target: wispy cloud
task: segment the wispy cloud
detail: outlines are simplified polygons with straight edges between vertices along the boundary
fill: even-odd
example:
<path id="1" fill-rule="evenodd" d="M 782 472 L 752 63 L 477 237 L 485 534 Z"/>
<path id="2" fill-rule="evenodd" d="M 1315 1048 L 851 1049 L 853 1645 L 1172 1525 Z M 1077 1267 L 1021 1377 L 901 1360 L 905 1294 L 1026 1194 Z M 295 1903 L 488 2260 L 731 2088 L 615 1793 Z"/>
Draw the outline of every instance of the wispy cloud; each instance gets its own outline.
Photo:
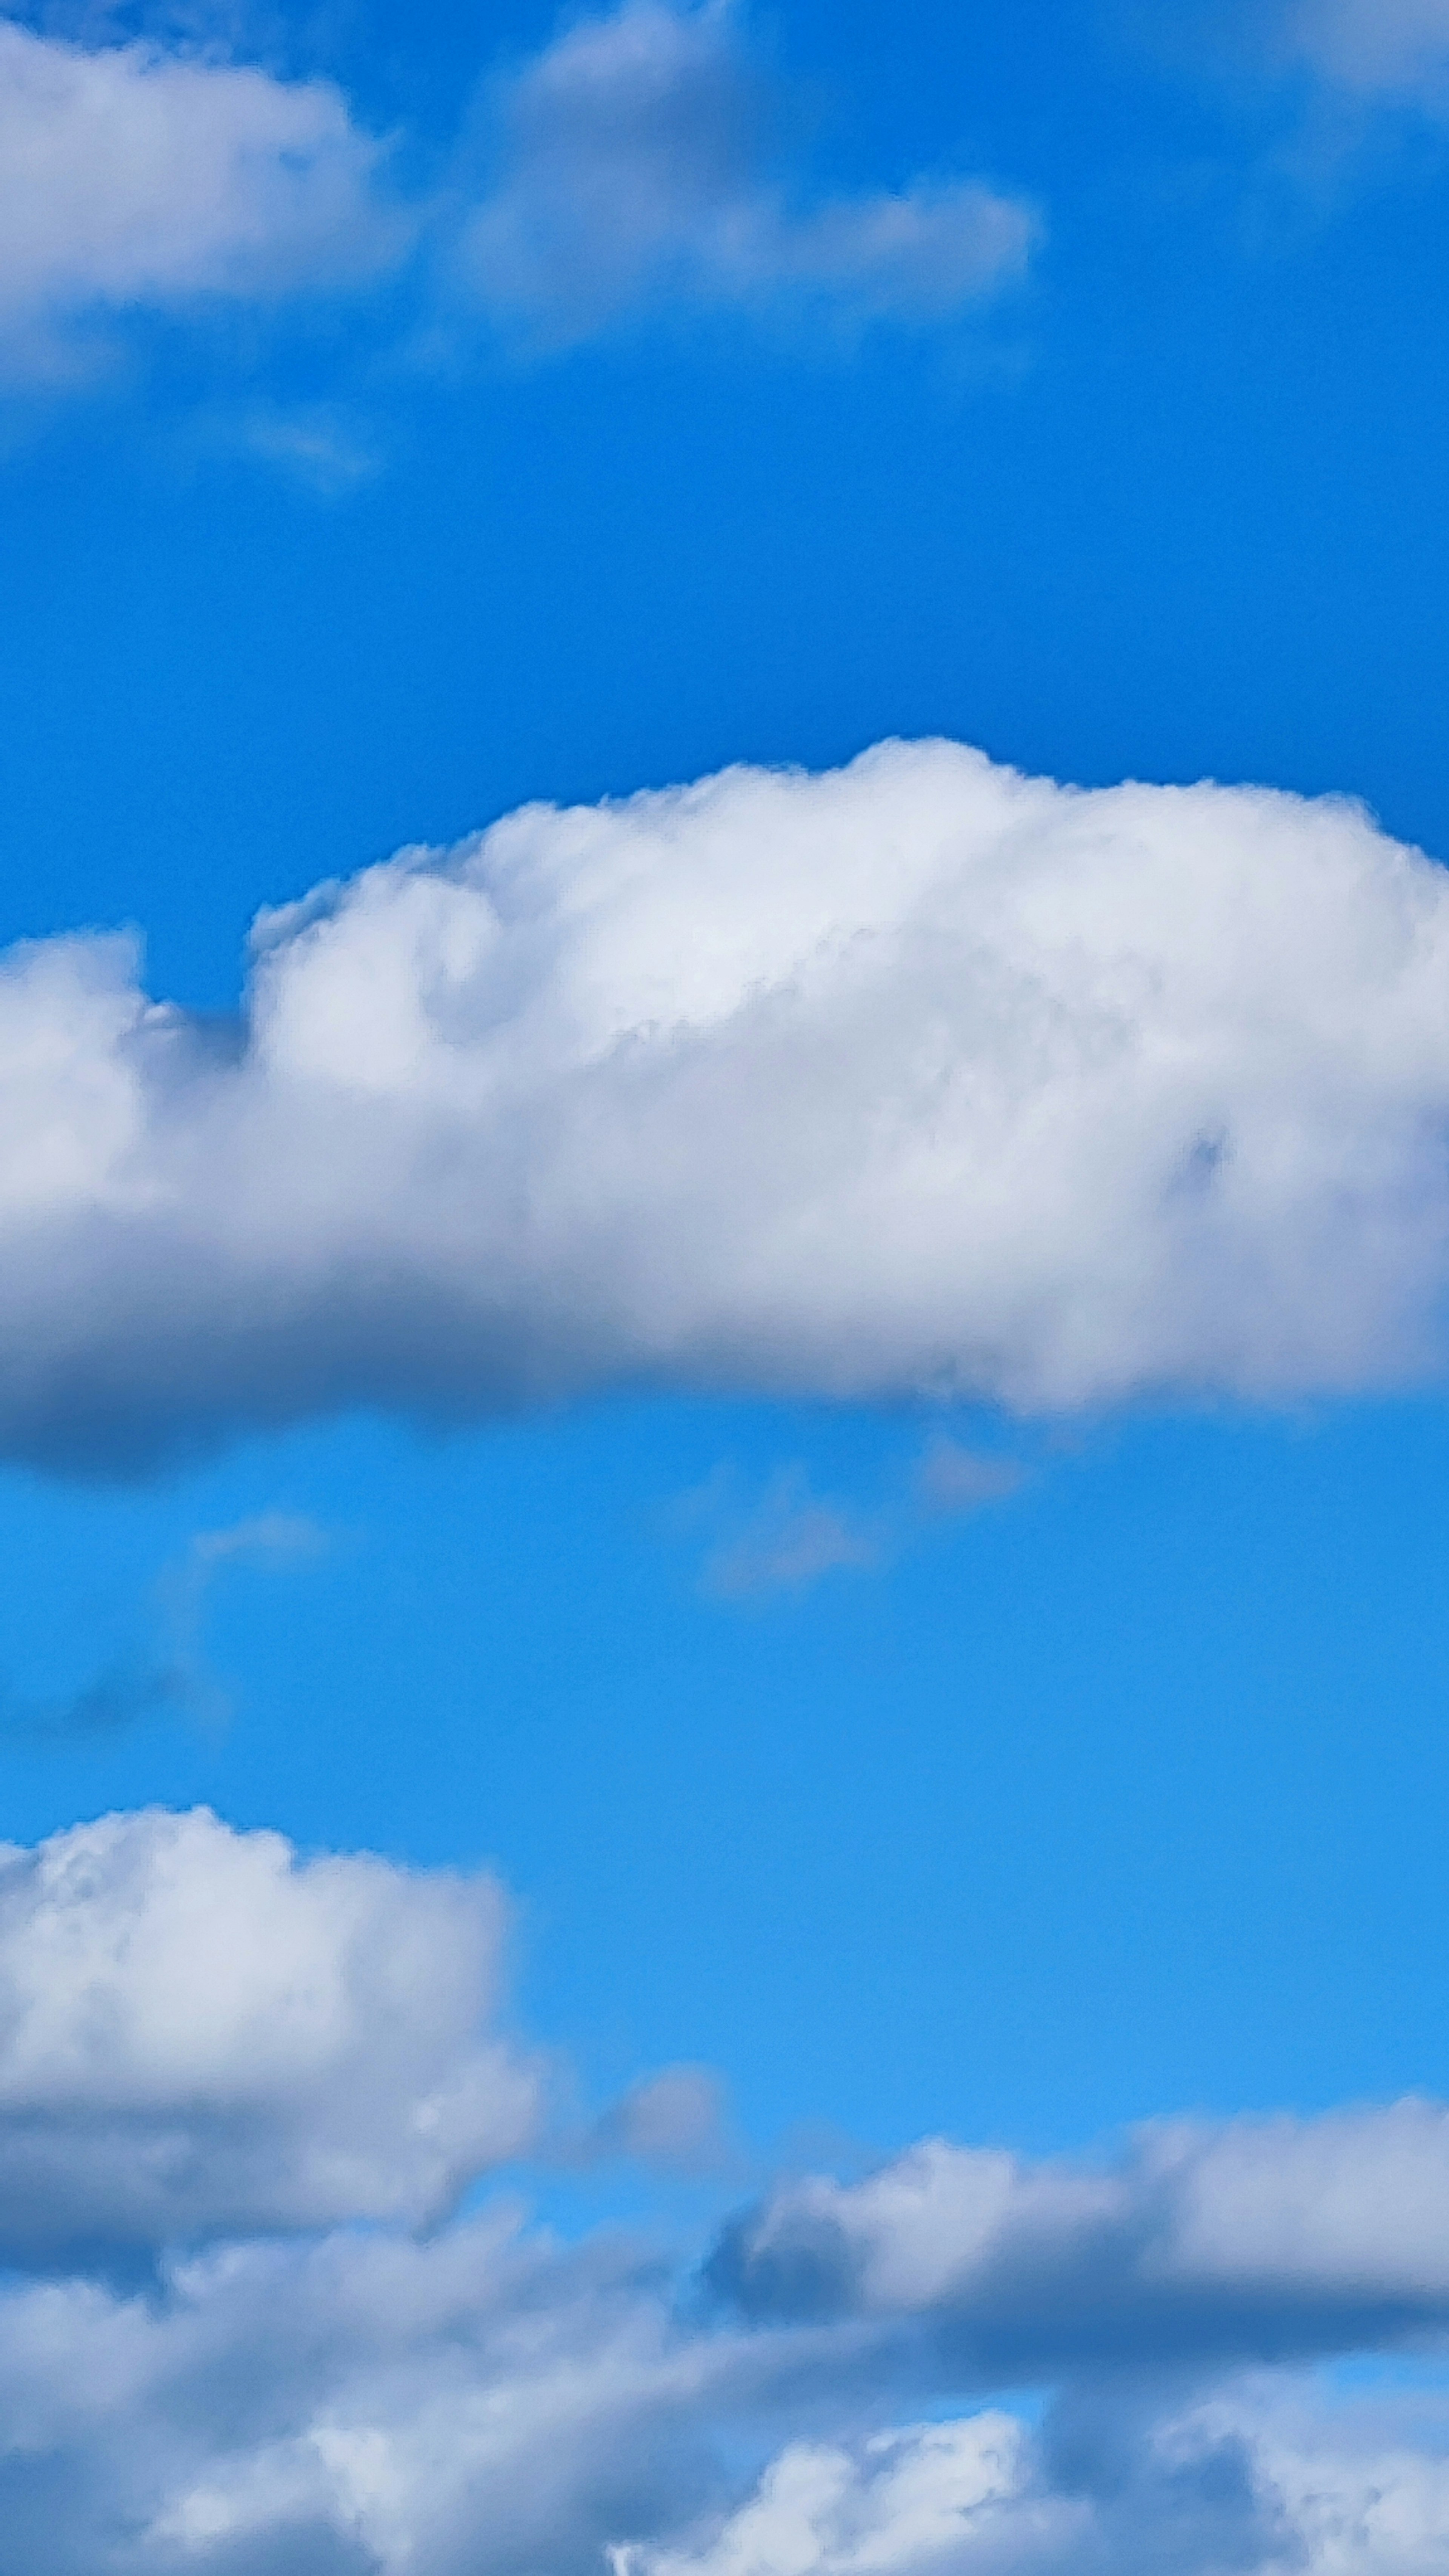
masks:
<path id="1" fill-rule="evenodd" d="M 1290 55 L 1340 87 L 1363 96 L 1408 95 L 1442 109 L 1449 106 L 1449 0 L 1292 0 L 1280 20 L 1283 44 Z"/>
<path id="2" fill-rule="evenodd" d="M 870 1569 L 881 1563 L 885 1533 L 847 1507 L 813 1492 L 806 1469 L 795 1465 L 779 1469 L 757 1501 L 745 1509 L 728 1536 L 715 1543 L 705 1558 L 702 1577 L 704 1590 L 726 1601 L 748 1601 L 783 1594 L 801 1594 L 831 1572 Z"/>
<path id="3" fill-rule="evenodd" d="M 192 425 L 189 442 L 194 452 L 251 461 L 283 477 L 304 492 L 322 500 L 342 500 L 366 486 L 385 470 L 383 445 L 371 427 L 351 409 L 336 403 L 289 404 L 263 403 L 206 416 Z"/>
<path id="4" fill-rule="evenodd" d="M 272 1575 L 318 1559 L 331 1545 L 329 1534 L 305 1516 L 272 1509 L 223 1528 L 195 1533 L 182 1560 L 164 1572 L 157 1587 L 167 1653 L 163 1670 L 177 1677 L 185 1705 L 219 1723 L 232 1713 L 229 1695 L 211 1669 L 204 1647 L 205 1610 L 215 1582 L 225 1568 L 237 1565 Z"/>
<path id="5" fill-rule="evenodd" d="M 959 173 L 933 173 L 899 188 L 834 194 L 781 165 L 787 103 L 750 43 L 743 11 L 726 0 L 672 7 L 663 0 L 627 0 L 617 11 L 576 23 L 495 91 L 497 178 L 465 219 L 458 250 L 460 274 L 489 316 L 543 347 L 592 337 L 631 314 L 674 307 L 821 314 L 852 327 L 887 321 L 908 326 L 940 325 L 1023 277 L 1042 228 L 1039 214 L 1021 197 Z"/>
<path id="6" fill-rule="evenodd" d="M 205 1612 L 216 1579 L 230 1565 L 273 1574 L 317 1558 L 330 1546 L 329 1534 L 303 1516 L 272 1510 L 221 1529 L 196 1533 L 180 1560 L 163 1569 L 155 1588 L 155 1641 L 150 1650 L 115 1659 L 75 1691 L 51 1696 L 25 1696 L 0 1688 L 0 1733 L 39 1745 L 116 1732 L 170 1709 L 214 1725 L 224 1724 L 232 1712 L 231 1696 L 211 1665 L 205 1646 Z"/>
<path id="7" fill-rule="evenodd" d="M 26 1695 L 0 1684 L 0 1734 L 14 1742 L 42 1746 L 118 1733 L 168 1710 L 198 1711 L 194 1673 L 183 1665 L 136 1657 L 114 1659 L 74 1691 L 51 1695 Z"/>
<path id="8" fill-rule="evenodd" d="M 722 0 L 625 0 L 619 9 L 571 23 L 539 52 L 485 83 L 465 144 L 423 151 L 415 137 L 372 134 L 336 82 L 289 77 L 223 51 L 257 41 L 246 10 L 199 14 L 181 6 L 126 39 L 116 13 L 80 7 L 43 32 L 0 15 L 0 391 L 84 385 L 122 352 L 138 317 L 204 331 L 219 312 L 279 313 L 300 299 L 343 299 L 357 326 L 352 349 L 445 353 L 450 367 L 484 341 L 536 356 L 666 312 L 725 311 L 797 330 L 821 319 L 847 338 L 872 325 L 945 328 L 1024 278 L 1043 225 L 1023 196 L 961 171 L 931 171 L 897 185 L 840 191 L 812 179 L 790 144 L 789 88 L 770 72 L 742 9 Z M 355 487 L 375 467 L 376 441 L 346 425 L 326 391 L 312 406 L 241 405 L 234 443 L 329 498 Z M 336 393 L 345 392 L 348 334 L 340 334 Z"/>
<path id="9" fill-rule="evenodd" d="M 1028 1482 L 1031 1470 L 1021 1459 L 1001 1452 L 987 1452 L 936 1433 L 894 1486 L 867 1505 L 818 1492 L 809 1469 L 798 1460 L 776 1468 L 759 1491 L 751 1492 L 735 1470 L 723 1465 L 700 1487 L 676 1503 L 670 1516 L 676 1529 L 710 1534 L 699 1580 L 706 1595 L 738 1604 L 802 1596 L 831 1574 L 876 1572 L 899 1560 L 938 1518 L 977 1512 L 1011 1498 Z"/>
<path id="10" fill-rule="evenodd" d="M 1028 1481 L 1029 1469 L 1019 1458 L 969 1447 L 940 1433 L 929 1441 L 916 1467 L 916 1492 L 922 1504 L 931 1512 L 941 1514 L 969 1513 L 1011 1497 Z"/>
<path id="11" fill-rule="evenodd" d="M 693 2179 L 738 2170 L 741 2154 L 732 2132 L 725 2087 L 713 2069 L 692 2063 L 666 2067 L 633 2085 L 579 2136 L 563 2141 L 563 2153 L 584 2164 L 627 2158 Z"/>

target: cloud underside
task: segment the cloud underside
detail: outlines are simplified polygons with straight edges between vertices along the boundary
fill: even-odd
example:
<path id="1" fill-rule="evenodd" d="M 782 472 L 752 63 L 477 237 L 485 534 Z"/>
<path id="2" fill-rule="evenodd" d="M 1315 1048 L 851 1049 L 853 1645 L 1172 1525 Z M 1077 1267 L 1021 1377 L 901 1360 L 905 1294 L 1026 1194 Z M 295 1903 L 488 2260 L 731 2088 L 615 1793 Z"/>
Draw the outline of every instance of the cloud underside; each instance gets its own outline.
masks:
<path id="1" fill-rule="evenodd" d="M 809 187 L 772 145 L 781 95 L 753 57 L 744 20 L 726 8 L 628 0 L 620 11 L 579 24 L 489 87 L 473 145 L 444 156 L 428 183 L 403 186 L 397 143 L 366 132 L 340 88 L 147 43 L 83 47 L 0 18 L 0 380 L 64 382 L 113 352 L 123 320 L 148 315 L 196 320 L 238 304 L 260 309 L 300 297 L 389 295 L 377 327 L 442 336 L 451 351 L 481 331 L 539 351 L 591 338 L 641 313 L 703 308 L 798 319 L 811 313 L 854 331 L 873 322 L 940 325 L 1024 274 L 1040 223 L 1026 203 L 961 173 L 939 173 L 902 188 L 835 194 Z M 258 412 L 248 434 L 253 449 L 331 489 L 368 470 L 367 451 L 316 406 L 296 416 Z"/>
<path id="2" fill-rule="evenodd" d="M 1109 2162 L 1026 2164 L 998 2152 L 927 2144 L 861 2183 L 795 2179 L 725 2226 L 708 2259 L 606 2229 L 563 2244 L 496 2197 L 451 2220 L 438 2207 L 502 2155 L 550 2147 L 534 2067 L 497 2035 L 498 1891 L 486 1883 L 330 1854 L 303 1860 L 277 1835 L 232 1833 L 209 1816 L 116 1816 L 0 1857 L 0 2164 L 6 2272 L 0 2291 L 0 2528 L 25 2576 L 319 2576 L 599 2575 L 612 2551 L 617 2576 L 1154 2576 L 1429 2575 L 1449 2544 L 1449 2402 L 1426 2375 L 1449 2327 L 1449 2111 L 1423 2102 L 1308 2119 L 1150 2128 Z M 706 2072 L 682 2067 L 638 2085 L 594 2125 L 587 2152 L 697 2163 L 718 2117 Z M 1352 2397 L 1306 2368 L 1354 2353 L 1419 2371 L 1418 2393 Z M 1034 2425 L 989 2396 L 1005 2384 L 1041 2392 Z"/>
<path id="3" fill-rule="evenodd" d="M 1439 1369 L 1449 1237 L 1449 878 L 1347 803 L 1209 786 L 1078 792 L 1002 769 L 951 743 L 884 746 L 831 776 L 732 770 L 696 785 L 580 810 L 528 807 L 450 852 L 409 852 L 261 921 L 247 1016 L 233 1043 L 144 996 L 125 940 L 86 936 L 24 946 L 0 961 L 0 1445 L 57 1467 L 131 1467 L 253 1425 L 362 1404 L 457 1416 L 615 1385 L 982 1400 L 1049 1413 L 1155 1393 L 1274 1400 L 1406 1383 Z"/>

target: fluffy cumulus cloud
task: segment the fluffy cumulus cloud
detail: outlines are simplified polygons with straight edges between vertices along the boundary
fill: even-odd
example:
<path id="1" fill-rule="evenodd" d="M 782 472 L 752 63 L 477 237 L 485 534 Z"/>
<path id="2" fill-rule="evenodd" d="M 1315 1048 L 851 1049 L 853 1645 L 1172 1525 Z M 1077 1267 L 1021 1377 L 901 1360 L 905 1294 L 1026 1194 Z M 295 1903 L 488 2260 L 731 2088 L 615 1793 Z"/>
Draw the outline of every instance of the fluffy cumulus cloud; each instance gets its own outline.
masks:
<path id="1" fill-rule="evenodd" d="M 593 2245 L 573 2254 L 494 2219 L 461 2223 L 433 2242 L 339 2234 L 299 2246 L 244 2244 L 170 2267 L 159 2292 L 131 2296 L 76 2275 L 0 2295 L 0 2501 L 9 2552 L 33 2576 L 110 2576 L 110 2571 L 226 2570 L 226 2576 L 355 2576 L 386 2569 L 389 2576 L 478 2576 L 486 2570 L 598 2571 L 611 2533 L 658 2529 L 712 2488 L 706 2457 L 720 2427 L 740 2420 L 769 2374 L 739 2341 L 707 2344 L 674 2326 L 656 2272 L 638 2247 Z"/>
<path id="2" fill-rule="evenodd" d="M 797 2442 L 780 2453 L 746 2502 L 681 2542 L 614 2548 L 613 2576 L 977 2576 L 1267 2576 L 1435 2576 L 1449 2549 L 1449 2461 L 1404 2441 L 1400 2427 L 1369 2410 L 1312 2409 L 1246 2389 L 1186 2407 L 1166 2406 L 1114 2437 L 1089 2412 L 1049 2425 L 1044 2437 L 998 2411 L 875 2435 L 851 2446 Z"/>
<path id="3" fill-rule="evenodd" d="M 479 2170 L 525 2147 L 538 2125 L 538 2069 L 492 2030 L 506 1912 L 492 1880 L 405 1871 L 373 1857 L 300 1858 L 276 1833 L 234 1833 L 204 1811 L 181 1817 L 156 1811 L 113 1817 L 59 1834 L 32 1850 L 0 1849 L 0 2258 L 43 2262 L 82 2242 L 124 2253 L 208 2235 L 380 2219 L 418 2223 L 438 2217 Z"/>
<path id="4" fill-rule="evenodd" d="M 641 306 L 812 307 L 852 323 L 941 321 L 1024 274 L 1039 224 L 1027 203 L 960 174 L 937 175 L 898 190 L 822 196 L 788 185 L 776 168 L 774 98 L 749 51 L 739 11 L 720 0 L 689 10 L 654 0 L 627 0 L 617 12 L 572 26 L 498 93 L 498 177 L 468 218 L 461 245 L 462 272 L 494 318 L 546 343 L 586 337 Z"/>
<path id="5" fill-rule="evenodd" d="M 1048 2375 L 1082 2360 L 1113 2364 L 1261 2357 L 1399 2341 L 1449 2326 L 1449 2112 L 1412 2098 L 1390 2109 L 1221 2125 L 1164 2122 L 1141 2132 L 1118 2165 L 1024 2164 L 1007 2152 L 928 2142 L 858 2185 L 810 2177 L 788 2185 L 730 2227 L 711 2260 L 716 2289 L 747 2314 L 766 2317 L 918 2319 L 976 2376 Z"/>
<path id="6" fill-rule="evenodd" d="M 807 1391 L 826 1396 L 965 1395 L 1050 1411 L 1164 1389 L 1269 1399 L 1395 1383 L 1440 1367 L 1449 1231 L 1449 876 L 1347 803 L 1209 786 L 1080 792 L 1003 769 L 953 744 L 886 745 L 831 776 L 745 771 L 589 809 L 526 808 L 451 851 L 412 851 L 261 922 L 247 1017 L 233 1044 L 143 994 L 126 940 L 81 936 L 16 948 L 0 964 L 0 1444 L 48 1464 L 132 1463 L 228 1429 L 358 1403 L 457 1412 L 619 1382 Z"/>
<path id="7" fill-rule="evenodd" d="M 1147 2132 L 1118 2164 L 1025 2166 L 997 2153 L 928 2145 L 859 2183 L 795 2179 L 720 2233 L 711 2263 L 664 2235 L 597 2226 L 564 2243 L 498 2196 L 447 2216 L 459 2179 L 525 2143 L 536 2125 L 533 2071 L 489 2034 L 500 1903 L 491 1887 L 360 1858 L 300 1858 L 278 1837 L 155 1812 L 110 1818 L 0 1859 L 0 2529 L 25 2576 L 594 2576 L 1105 2576 L 1430 2576 L 1449 2545 L 1449 2407 L 1441 2362 L 1449 2327 L 1449 2114 L 1436 2105 Z M 599 2120 L 590 2151 L 707 2164 L 717 2159 L 718 2095 L 704 2070 L 679 2068 L 637 2086 Z M 1354 2397 L 1303 2367 L 1353 2354 L 1412 2357 L 1419 2385 Z M 1005 2384 L 1039 2392 L 1029 2411 L 989 2399 Z"/>
<path id="8" fill-rule="evenodd" d="M 339 90 L 325 81 L 285 82 L 253 67 L 193 59 L 138 43 L 88 48 L 0 19 L 0 365 L 8 374 L 53 374 L 75 364 L 96 324 L 137 309 L 175 310 L 218 299 L 268 301 L 301 289 L 351 284 L 393 262 L 405 235 L 382 193 L 379 145 L 358 129 Z"/>

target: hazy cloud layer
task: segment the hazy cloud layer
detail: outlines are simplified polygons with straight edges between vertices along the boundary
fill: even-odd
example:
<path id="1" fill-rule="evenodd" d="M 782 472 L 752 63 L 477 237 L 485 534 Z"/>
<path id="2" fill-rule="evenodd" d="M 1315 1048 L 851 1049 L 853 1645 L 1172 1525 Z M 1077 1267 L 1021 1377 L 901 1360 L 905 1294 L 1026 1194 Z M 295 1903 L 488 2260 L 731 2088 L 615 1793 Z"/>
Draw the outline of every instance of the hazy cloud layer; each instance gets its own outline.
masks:
<path id="1" fill-rule="evenodd" d="M 1025 202 L 955 173 L 919 180 L 902 190 L 813 195 L 780 171 L 783 101 L 749 52 L 742 11 L 718 0 L 693 9 L 629 0 L 616 13 L 573 24 L 497 93 L 498 178 L 464 224 L 460 272 L 495 320 L 547 345 L 588 338 L 632 311 L 667 305 L 815 310 L 847 323 L 941 321 L 1024 274 L 1040 224 Z"/>
<path id="2" fill-rule="evenodd" d="M 1211 786 L 1075 792 L 931 742 L 885 746 L 827 777 L 743 771 L 593 809 L 526 808 L 450 852 L 411 852 L 263 920 L 241 1052 L 143 995 L 126 941 L 79 936 L 18 948 L 0 962 L 0 1445 L 48 1465 L 133 1464 L 229 1431 L 357 1403 L 464 1412 L 624 1382 L 855 1396 L 966 1394 L 1048 1412 L 1163 1391 L 1280 1399 L 1405 1382 L 1439 1370 L 1449 1241 L 1449 877 L 1346 803 Z"/>
<path id="3" fill-rule="evenodd" d="M 490 2031 L 506 1914 L 493 1881 L 405 1871 L 372 1857 L 299 1858 L 278 1834 L 232 1832 L 204 1811 L 182 1817 L 149 1811 L 74 1828 L 29 1851 L 0 1848 L 0 2254 L 12 2261 L 54 2259 L 79 2242 L 124 2250 L 211 2233 L 311 2227 L 348 2219 L 428 2220 L 448 2209 L 466 2180 L 530 2142 L 539 2114 L 537 2069 Z"/>

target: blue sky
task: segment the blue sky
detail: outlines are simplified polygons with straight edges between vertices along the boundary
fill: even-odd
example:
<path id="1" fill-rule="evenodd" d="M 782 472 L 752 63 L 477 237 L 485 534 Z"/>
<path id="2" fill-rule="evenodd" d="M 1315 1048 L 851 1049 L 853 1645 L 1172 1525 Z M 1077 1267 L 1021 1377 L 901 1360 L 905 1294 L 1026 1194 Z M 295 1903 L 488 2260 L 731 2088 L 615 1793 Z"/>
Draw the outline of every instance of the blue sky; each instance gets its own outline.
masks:
<path id="1" fill-rule="evenodd" d="M 0 735 L 7 848 L 0 892 L 0 1916 L 0 2575 L 383 2576 L 739 2576 L 1210 2575 L 1423 2576 L 1449 2546 L 1449 2045 L 1444 2022 L 1449 976 L 1445 447 L 1449 13 L 1442 0 L 1028 0 L 1010 10 L 789 6 L 88 8 L 0 18 Z"/>

